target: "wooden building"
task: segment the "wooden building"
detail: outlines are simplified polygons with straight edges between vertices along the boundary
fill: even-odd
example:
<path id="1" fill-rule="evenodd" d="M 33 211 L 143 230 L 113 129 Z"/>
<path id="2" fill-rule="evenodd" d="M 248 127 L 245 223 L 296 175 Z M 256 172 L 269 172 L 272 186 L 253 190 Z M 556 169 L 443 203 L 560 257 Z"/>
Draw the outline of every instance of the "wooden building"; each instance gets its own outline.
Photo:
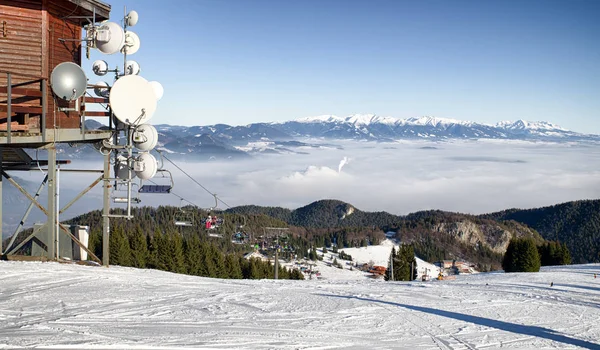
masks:
<path id="1" fill-rule="evenodd" d="M 55 98 L 50 87 L 50 77 L 54 67 L 63 62 L 71 62 L 81 65 L 81 58 L 86 49 L 86 42 L 81 40 L 85 32 L 84 27 L 94 15 L 97 22 L 109 19 L 110 5 L 98 0 L 0 0 L 0 147 L 38 147 L 54 142 L 95 141 L 111 137 L 108 131 L 85 130 L 84 122 L 86 116 L 85 104 L 103 102 L 108 100 L 89 97 L 80 98 L 80 111 L 62 111 L 61 108 L 75 109 L 75 102 L 69 102 Z M 108 112 L 88 112 L 87 116 L 109 116 Z"/>

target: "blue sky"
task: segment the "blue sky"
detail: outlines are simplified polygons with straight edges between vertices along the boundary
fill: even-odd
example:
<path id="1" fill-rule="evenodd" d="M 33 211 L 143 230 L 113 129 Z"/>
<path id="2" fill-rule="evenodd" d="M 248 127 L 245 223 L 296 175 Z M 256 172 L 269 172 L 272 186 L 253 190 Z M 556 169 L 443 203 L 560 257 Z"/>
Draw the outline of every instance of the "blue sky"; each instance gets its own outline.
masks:
<path id="1" fill-rule="evenodd" d="M 185 125 L 202 125 L 220 123 L 239 125 L 262 121 L 281 121 L 323 114 L 345 115 L 367 113 L 403 118 L 427 115 L 490 123 L 502 120 L 546 120 L 579 132 L 600 133 L 600 0 L 552 1 L 392 1 L 316 0 L 294 1 L 272 0 L 196 0 L 190 1 L 106 0 L 113 8 L 111 20 L 117 21 L 122 17 L 124 5 L 139 12 L 139 23 L 132 29 L 141 37 L 141 50 L 130 58 L 140 62 L 144 78 L 161 82 L 166 91 L 151 122 Z M 91 61 L 82 61 L 86 69 L 94 59 L 105 59 L 113 66 L 122 62 L 122 57 L 93 52 Z"/>

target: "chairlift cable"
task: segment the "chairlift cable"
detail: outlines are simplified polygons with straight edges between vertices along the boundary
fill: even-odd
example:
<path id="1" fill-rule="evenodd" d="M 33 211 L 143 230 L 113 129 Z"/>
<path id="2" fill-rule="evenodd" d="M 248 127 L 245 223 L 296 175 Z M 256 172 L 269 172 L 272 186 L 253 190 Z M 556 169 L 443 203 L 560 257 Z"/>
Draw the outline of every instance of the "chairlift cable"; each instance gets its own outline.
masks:
<path id="1" fill-rule="evenodd" d="M 204 186 L 196 180 L 175 163 L 167 157 L 161 151 L 157 150 L 162 156 L 162 157 L 168 161 L 180 171 L 184 174 L 208 193 L 213 196 L 220 202 L 229 208 L 233 208 L 225 202 L 214 193 L 209 190 Z"/>
<path id="2" fill-rule="evenodd" d="M 194 206 L 194 207 L 201 208 L 198 205 L 192 202 L 177 194 L 171 191 L 170 193 L 178 198 L 182 201 L 186 202 Z M 156 185 L 157 185 L 157 183 L 149 179 L 150 180 L 144 180 L 150 182 Z"/>

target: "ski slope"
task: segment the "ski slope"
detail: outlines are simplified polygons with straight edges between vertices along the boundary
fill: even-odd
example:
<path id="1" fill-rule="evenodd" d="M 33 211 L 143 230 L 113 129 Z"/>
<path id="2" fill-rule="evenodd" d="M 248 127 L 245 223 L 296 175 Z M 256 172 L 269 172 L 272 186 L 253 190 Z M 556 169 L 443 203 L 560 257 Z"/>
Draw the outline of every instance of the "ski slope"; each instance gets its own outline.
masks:
<path id="1" fill-rule="evenodd" d="M 53 263 L 0 261 L 0 348 L 153 349 L 195 348 L 200 349 L 442 349 L 545 348 L 600 348 L 600 278 L 594 279 L 593 274 L 600 272 L 600 264 L 546 268 L 539 273 L 512 274 L 492 273 L 461 276 L 454 281 L 410 282 L 386 282 L 366 279 L 289 281 L 285 280 L 220 280 L 114 266 L 109 268 Z"/>

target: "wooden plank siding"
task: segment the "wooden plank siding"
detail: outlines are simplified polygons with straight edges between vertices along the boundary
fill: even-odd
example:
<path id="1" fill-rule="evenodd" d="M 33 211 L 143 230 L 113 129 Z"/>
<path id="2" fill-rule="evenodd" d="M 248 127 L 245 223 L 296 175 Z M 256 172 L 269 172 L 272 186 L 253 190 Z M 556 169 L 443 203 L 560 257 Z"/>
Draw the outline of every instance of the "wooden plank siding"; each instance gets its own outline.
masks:
<path id="1" fill-rule="evenodd" d="M 96 4 L 101 4 L 105 13 L 108 6 L 96 0 L 0 0 L 0 31 L 6 21 L 6 33 L 0 32 L 0 88 L 0 124 L 7 122 L 6 106 L 7 102 L 6 88 L 7 84 L 7 72 L 11 72 L 12 85 L 25 84 L 13 90 L 12 120 L 25 125 L 31 130 L 39 129 L 41 113 L 41 93 L 26 94 L 27 91 L 35 90 L 39 92 L 44 78 L 47 86 L 46 128 L 79 128 L 81 119 L 78 112 L 60 112 L 57 107 L 74 107 L 75 104 L 54 98 L 50 86 L 50 77 L 53 69 L 60 63 L 71 62 L 81 65 L 81 55 L 86 43 L 80 41 L 83 31 L 82 26 L 87 24 L 87 20 L 66 18 L 70 16 L 92 16 L 87 7 Z M 107 19 L 100 16 L 97 20 Z M 71 41 L 62 41 L 58 39 L 66 39 Z"/>

